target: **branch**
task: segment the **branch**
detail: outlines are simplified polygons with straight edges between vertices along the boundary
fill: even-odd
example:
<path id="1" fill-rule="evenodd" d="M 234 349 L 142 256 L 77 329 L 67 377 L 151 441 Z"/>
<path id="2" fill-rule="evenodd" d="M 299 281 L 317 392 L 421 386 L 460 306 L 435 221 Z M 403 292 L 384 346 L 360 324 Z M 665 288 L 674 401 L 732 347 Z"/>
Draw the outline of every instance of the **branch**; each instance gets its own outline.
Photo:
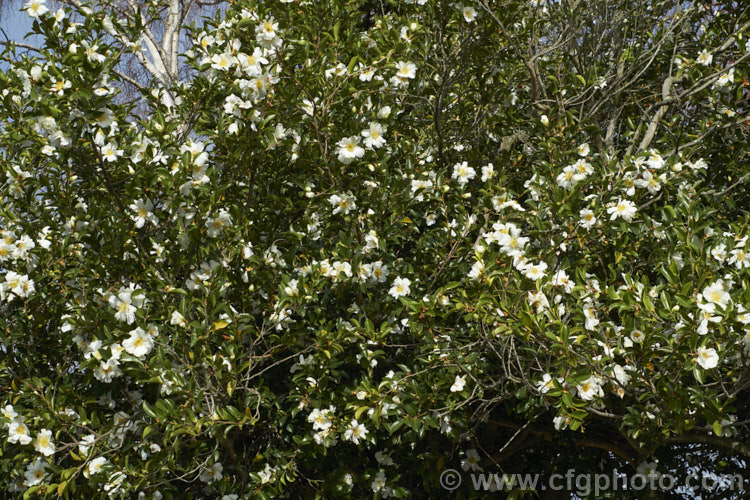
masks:
<path id="1" fill-rule="evenodd" d="M 720 197 L 730 192 L 731 191 L 740 184 L 750 177 L 750 172 L 749 172 L 747 173 L 746 173 L 735 182 L 725 189 L 718 193 L 715 193 L 715 197 Z"/>
<path id="2" fill-rule="evenodd" d="M 179 0 L 171 0 L 169 6 L 167 17 L 164 23 L 164 34 L 162 38 L 163 52 L 166 56 L 165 64 L 173 77 L 177 74 L 177 58 L 179 34 L 179 28 L 182 21 L 182 14 Z"/>
<path id="3" fill-rule="evenodd" d="M 724 449 L 729 450 L 746 457 L 750 457 L 750 445 L 731 439 L 721 437 L 710 434 L 681 434 L 671 436 L 666 439 L 665 443 L 701 443 Z"/>
<path id="4" fill-rule="evenodd" d="M 662 105 L 653 117 L 641 142 L 636 152 L 641 152 L 648 148 L 654 137 L 659 123 L 668 109 L 668 106 Z M 670 96 L 672 86 L 676 79 L 671 76 L 664 80 L 662 87 L 662 102 L 667 101 Z"/>
<path id="5" fill-rule="evenodd" d="M 639 454 L 638 450 L 625 448 L 612 441 L 606 441 L 594 439 L 581 439 L 574 443 L 578 446 L 601 449 L 613 453 L 627 462 L 633 467 L 636 467 Z M 509 421 L 489 419 L 488 423 L 507 428 L 515 429 L 516 432 L 506 445 L 493 456 L 502 459 L 502 452 L 519 433 L 523 431 L 543 439 L 548 442 L 554 442 L 553 437 L 554 433 L 548 430 L 536 428 L 528 428 L 529 422 L 524 425 Z M 533 444 L 533 440 L 528 444 Z M 524 445 L 524 442 L 519 443 Z"/>
<path id="6" fill-rule="evenodd" d="M 739 118 L 736 120 L 722 124 L 716 124 L 712 125 L 697 137 L 689 142 L 679 145 L 666 155 L 668 157 L 679 152 L 702 142 L 704 138 L 718 130 L 724 130 L 728 128 L 733 128 L 742 125 L 750 123 L 750 117 L 746 117 L 744 118 Z"/>
<path id="7" fill-rule="evenodd" d="M 635 469 L 637 466 L 637 454 L 629 450 L 624 449 L 615 445 L 610 442 L 591 440 L 580 440 L 575 443 L 578 446 L 596 448 L 608 451 L 618 456 L 630 464 Z"/>
<path id="8" fill-rule="evenodd" d="M 133 85 L 139 90 L 143 90 L 144 88 L 140 83 L 131 77 L 121 72 L 116 70 L 112 70 L 117 76 L 124 80 Z"/>
<path id="9" fill-rule="evenodd" d="M 536 102 L 538 96 L 539 80 L 535 65 L 536 60 L 532 56 L 531 60 L 527 59 L 512 35 L 506 28 L 502 22 L 491 10 L 484 1 L 480 1 L 479 4 L 490 16 L 500 28 L 505 36 L 516 55 L 522 60 L 524 65 L 528 70 L 530 74 L 532 87 L 531 91 L 530 102 L 537 107 L 543 110 L 550 109 L 545 105 L 541 105 Z"/>
<path id="10" fill-rule="evenodd" d="M 13 45 L 17 47 L 35 51 L 39 53 L 41 53 L 40 49 L 34 46 L 27 44 L 18 42 L 10 41 L 1 41 L 0 39 L 0 45 L 3 45 L 8 46 Z"/>

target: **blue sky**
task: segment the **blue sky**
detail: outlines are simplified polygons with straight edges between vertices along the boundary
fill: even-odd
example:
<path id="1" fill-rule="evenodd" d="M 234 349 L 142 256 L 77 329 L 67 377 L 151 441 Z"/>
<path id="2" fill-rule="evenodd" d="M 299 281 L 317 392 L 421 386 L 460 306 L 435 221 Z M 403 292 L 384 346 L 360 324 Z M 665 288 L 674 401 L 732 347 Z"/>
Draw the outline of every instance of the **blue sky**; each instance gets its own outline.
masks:
<path id="1" fill-rule="evenodd" d="M 27 43 L 33 45 L 37 45 L 39 40 L 34 37 L 24 38 L 31 30 L 34 21 L 23 11 L 19 10 L 25 2 L 18 0 L 13 0 L 12 5 L 4 10 L 0 16 L 0 27 L 3 31 L 0 35 L 0 39 L 5 41 L 6 37 L 11 40 L 18 42 Z M 7 70 L 8 65 L 5 61 L 0 61 L 0 70 Z M 16 54 L 21 54 L 25 50 L 17 48 Z"/>
<path id="2" fill-rule="evenodd" d="M 24 12 L 17 10 L 22 7 L 24 2 L 20 0 L 15 0 L 12 6 L 2 13 L 0 17 L 0 26 L 11 40 L 19 41 L 23 41 L 23 37 L 31 30 L 32 22 L 31 18 Z"/>

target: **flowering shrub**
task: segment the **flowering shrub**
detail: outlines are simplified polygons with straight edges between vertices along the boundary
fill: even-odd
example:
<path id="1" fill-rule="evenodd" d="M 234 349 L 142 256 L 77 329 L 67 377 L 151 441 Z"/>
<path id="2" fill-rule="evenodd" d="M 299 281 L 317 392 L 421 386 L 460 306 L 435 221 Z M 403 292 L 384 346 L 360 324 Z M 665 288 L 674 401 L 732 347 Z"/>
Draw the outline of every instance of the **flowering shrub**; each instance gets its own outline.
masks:
<path id="1" fill-rule="evenodd" d="M 440 470 L 494 468 L 542 437 L 564 448 L 607 450 L 607 459 L 636 467 L 677 443 L 694 443 L 750 458 L 746 429 L 750 308 L 746 146 L 747 13 L 730 6 L 713 11 L 661 2 L 632 2 L 608 31 L 580 4 L 509 1 L 467 5 L 429 2 L 232 2 L 198 27 L 184 28 L 190 46 L 169 64 L 142 51 L 156 43 L 147 27 L 158 5 L 126 18 L 78 1 L 55 13 L 39 0 L 24 6 L 44 44 L 29 53 L 8 42 L 3 54 L 0 165 L 5 173 L 0 214 L 0 387 L 0 474 L 8 491 L 24 496 L 179 498 L 438 496 Z M 136 100 L 123 98 L 120 63 L 127 55 L 138 58 L 153 75 Z M 162 41 L 178 48 L 181 37 L 166 28 Z"/>

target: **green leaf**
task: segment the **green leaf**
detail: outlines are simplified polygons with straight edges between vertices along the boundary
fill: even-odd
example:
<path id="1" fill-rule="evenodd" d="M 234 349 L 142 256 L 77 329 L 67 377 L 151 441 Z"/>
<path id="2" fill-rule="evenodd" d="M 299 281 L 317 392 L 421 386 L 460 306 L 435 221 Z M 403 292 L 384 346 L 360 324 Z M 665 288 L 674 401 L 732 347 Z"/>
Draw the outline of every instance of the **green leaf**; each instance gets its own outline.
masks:
<path id="1" fill-rule="evenodd" d="M 722 435 L 722 427 L 721 422 L 717 420 L 718 421 L 714 421 L 713 426 L 713 430 L 717 437 Z"/>
<path id="2" fill-rule="evenodd" d="M 655 310 L 652 302 L 648 294 L 644 292 L 642 298 L 643 304 L 645 309 L 650 312 L 654 312 Z"/>
<path id="3" fill-rule="evenodd" d="M 211 331 L 217 331 L 225 328 L 232 323 L 230 322 L 232 321 L 220 320 L 215 322 L 214 322 L 211 327 Z"/>
<path id="4" fill-rule="evenodd" d="M 357 419 L 359 419 L 363 413 L 369 409 L 368 407 L 364 406 L 360 406 L 355 410 L 355 414 L 354 418 Z"/>

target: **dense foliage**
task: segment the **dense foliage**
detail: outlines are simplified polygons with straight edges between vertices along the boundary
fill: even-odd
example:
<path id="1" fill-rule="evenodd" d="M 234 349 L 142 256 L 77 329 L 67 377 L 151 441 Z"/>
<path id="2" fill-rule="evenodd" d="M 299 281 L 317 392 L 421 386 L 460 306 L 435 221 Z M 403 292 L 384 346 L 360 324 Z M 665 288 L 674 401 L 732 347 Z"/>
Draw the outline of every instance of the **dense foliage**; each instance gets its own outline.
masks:
<path id="1" fill-rule="evenodd" d="M 157 67 L 138 100 L 123 99 L 120 62 L 152 43 L 146 21 L 164 14 L 156 1 L 140 16 L 122 16 L 90 2 L 55 11 L 39 0 L 24 6 L 43 42 L 36 52 L 5 44 L 0 115 L 0 168 L 4 173 L 0 211 L 0 478 L 19 497 L 259 498 L 436 497 L 444 468 L 544 473 L 612 469 L 685 473 L 698 461 L 713 473 L 742 469 L 749 454 L 750 250 L 748 235 L 747 83 L 750 15 L 741 2 L 709 5 L 663 1 L 488 1 L 463 5 L 440 1 L 236 1 L 196 26 L 184 27 L 192 46 L 180 54 L 181 70 Z M 458 495 L 478 495 L 466 484 Z"/>

